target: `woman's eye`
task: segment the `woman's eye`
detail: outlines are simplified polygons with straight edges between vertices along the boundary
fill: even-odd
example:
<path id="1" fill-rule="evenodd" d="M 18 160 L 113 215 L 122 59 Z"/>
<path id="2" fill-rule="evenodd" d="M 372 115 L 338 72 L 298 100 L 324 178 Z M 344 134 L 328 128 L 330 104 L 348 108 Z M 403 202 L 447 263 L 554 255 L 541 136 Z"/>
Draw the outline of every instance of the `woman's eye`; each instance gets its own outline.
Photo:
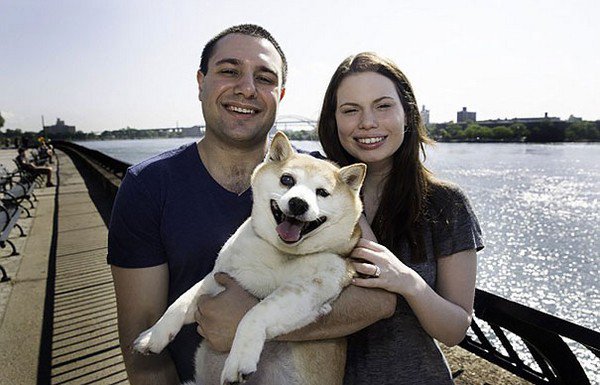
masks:
<path id="1" fill-rule="evenodd" d="M 281 184 L 288 187 L 291 187 L 295 185 L 295 181 L 293 177 L 292 176 L 288 174 L 285 174 L 281 176 L 280 181 Z"/>
<path id="2" fill-rule="evenodd" d="M 318 188 L 316 191 L 316 194 L 322 197 L 327 197 L 331 194 L 328 191 L 322 188 Z"/>
<path id="3" fill-rule="evenodd" d="M 357 109 L 345 109 L 347 110 L 342 110 L 342 114 L 343 114 L 347 115 L 352 114 L 357 112 Z"/>
<path id="4" fill-rule="evenodd" d="M 391 104 L 382 104 L 377 107 L 380 109 L 386 109 L 391 107 Z"/>

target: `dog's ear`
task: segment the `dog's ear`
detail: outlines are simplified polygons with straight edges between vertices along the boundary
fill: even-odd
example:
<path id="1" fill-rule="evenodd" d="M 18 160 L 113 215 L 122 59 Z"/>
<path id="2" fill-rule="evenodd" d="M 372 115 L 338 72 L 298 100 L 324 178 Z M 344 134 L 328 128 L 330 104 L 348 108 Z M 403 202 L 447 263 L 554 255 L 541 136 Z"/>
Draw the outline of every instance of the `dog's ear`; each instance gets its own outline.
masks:
<path id="1" fill-rule="evenodd" d="M 275 135 L 272 140 L 267 158 L 271 161 L 284 161 L 288 159 L 294 152 L 290 142 L 287 137 L 283 132 L 278 131 Z"/>
<path id="2" fill-rule="evenodd" d="M 341 168 L 339 172 L 342 180 L 352 189 L 356 191 L 360 190 L 366 174 L 367 166 L 362 163 L 358 163 L 347 166 Z"/>

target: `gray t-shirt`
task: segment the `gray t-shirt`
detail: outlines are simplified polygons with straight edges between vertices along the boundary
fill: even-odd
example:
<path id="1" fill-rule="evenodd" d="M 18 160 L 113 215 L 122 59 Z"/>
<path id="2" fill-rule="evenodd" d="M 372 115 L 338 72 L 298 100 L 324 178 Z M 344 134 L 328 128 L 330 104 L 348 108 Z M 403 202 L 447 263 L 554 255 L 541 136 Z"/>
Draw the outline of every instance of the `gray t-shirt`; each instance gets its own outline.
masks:
<path id="1" fill-rule="evenodd" d="M 409 305 L 402 296 L 398 296 L 396 311 L 392 317 L 380 321 L 348 337 L 348 352 L 344 385 L 398 385 L 403 384 L 420 385 L 434 385 L 453 384 L 448 366 L 435 341 L 425 332 Z M 432 287 L 436 288 L 437 263 L 434 250 L 438 251 L 437 255 L 448 256 L 457 252 L 472 249 L 481 250 L 483 246 L 480 227 L 468 199 L 457 186 L 451 186 L 445 191 L 444 209 L 451 214 L 449 224 L 445 226 L 446 231 L 432 231 L 432 226 L 424 225 L 424 241 L 427 261 L 419 263 L 410 263 L 410 250 L 407 242 L 403 242 L 397 255 L 401 261 L 413 269 Z"/>

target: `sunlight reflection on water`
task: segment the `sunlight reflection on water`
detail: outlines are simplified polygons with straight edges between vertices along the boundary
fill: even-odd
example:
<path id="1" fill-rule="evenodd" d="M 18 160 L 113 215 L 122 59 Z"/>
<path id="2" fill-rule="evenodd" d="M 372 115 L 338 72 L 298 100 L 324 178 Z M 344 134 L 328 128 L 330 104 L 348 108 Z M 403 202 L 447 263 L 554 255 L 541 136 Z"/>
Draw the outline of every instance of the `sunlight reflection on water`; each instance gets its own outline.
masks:
<path id="1" fill-rule="evenodd" d="M 522 304 L 557 316 L 594 330 L 600 329 L 600 290 L 599 277 L 600 199 L 600 144 L 489 144 L 441 143 L 427 150 L 426 166 L 438 176 L 458 184 L 468 193 L 483 230 L 486 247 L 479 255 L 478 287 Z M 162 139 L 154 140 L 87 142 L 82 144 L 133 164 L 160 152 L 194 141 L 193 139 Z M 293 142 L 298 148 L 309 150 L 321 149 L 317 142 Z M 591 359 L 586 361 L 586 369 L 594 372 L 597 379 L 600 374 L 597 367 L 590 367 Z M 593 355 L 579 347 L 578 352 L 587 357 Z"/>

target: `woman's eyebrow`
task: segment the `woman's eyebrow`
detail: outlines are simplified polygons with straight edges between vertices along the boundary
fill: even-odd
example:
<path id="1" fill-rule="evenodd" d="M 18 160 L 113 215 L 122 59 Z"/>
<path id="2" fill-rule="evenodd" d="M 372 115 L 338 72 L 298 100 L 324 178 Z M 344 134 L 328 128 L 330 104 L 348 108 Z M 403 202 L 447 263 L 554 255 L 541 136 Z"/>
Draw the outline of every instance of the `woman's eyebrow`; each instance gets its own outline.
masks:
<path id="1" fill-rule="evenodd" d="M 383 96 L 379 98 L 378 98 L 373 101 L 373 103 L 376 103 L 381 101 L 387 99 L 395 100 L 394 97 L 390 96 Z"/>

